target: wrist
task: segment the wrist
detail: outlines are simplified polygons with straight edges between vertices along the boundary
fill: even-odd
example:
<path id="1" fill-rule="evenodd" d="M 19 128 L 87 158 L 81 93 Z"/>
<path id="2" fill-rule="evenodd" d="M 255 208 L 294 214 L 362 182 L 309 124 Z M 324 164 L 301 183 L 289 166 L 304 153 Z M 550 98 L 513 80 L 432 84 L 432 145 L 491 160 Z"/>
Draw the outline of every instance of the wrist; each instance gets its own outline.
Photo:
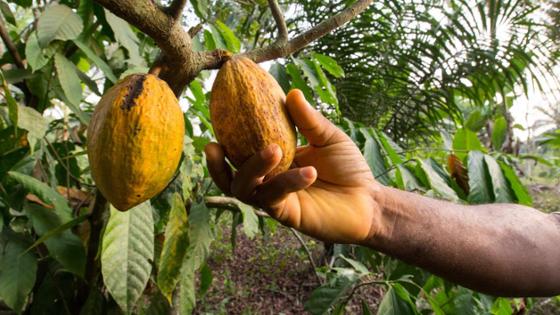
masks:
<path id="1" fill-rule="evenodd" d="M 391 201 L 397 198 L 395 194 L 399 191 L 391 187 L 384 186 L 376 182 L 377 185 L 371 190 L 371 196 L 373 205 L 373 215 L 369 235 L 365 242 L 365 246 L 378 250 L 381 249 L 388 244 L 394 231 L 398 215 L 395 207 L 396 203 Z"/>

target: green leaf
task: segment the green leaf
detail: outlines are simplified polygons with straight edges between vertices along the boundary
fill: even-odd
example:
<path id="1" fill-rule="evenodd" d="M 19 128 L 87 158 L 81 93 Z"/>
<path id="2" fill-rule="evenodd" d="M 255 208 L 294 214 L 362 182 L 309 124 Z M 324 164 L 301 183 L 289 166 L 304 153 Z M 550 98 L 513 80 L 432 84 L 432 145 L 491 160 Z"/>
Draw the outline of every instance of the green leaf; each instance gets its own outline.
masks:
<path id="1" fill-rule="evenodd" d="M 47 204 L 53 206 L 57 214 L 63 223 L 71 220 L 72 211 L 70 207 L 69 207 L 65 198 L 46 184 L 33 177 L 13 171 L 8 172 L 8 176 L 20 183 L 25 189 L 38 197 Z"/>
<path id="2" fill-rule="evenodd" d="M 3 70 L 4 77 L 7 82 L 7 83 L 12 84 L 18 83 L 33 77 L 33 76 L 32 72 L 28 69 L 22 69 L 17 68 L 13 69 Z"/>
<path id="3" fill-rule="evenodd" d="M 515 195 L 517 202 L 524 205 L 531 206 L 533 202 L 532 197 L 515 172 L 511 167 L 502 161 L 498 161 L 499 164 L 505 177 L 508 181 Z"/>
<path id="4" fill-rule="evenodd" d="M 286 65 L 286 71 L 290 77 L 291 79 L 291 83 L 292 83 L 291 87 L 294 88 L 301 90 L 304 94 L 306 99 L 308 100 L 312 100 L 313 96 L 312 91 L 302 76 L 300 71 L 298 67 L 294 64 L 290 63 Z"/>
<path id="5" fill-rule="evenodd" d="M 210 223 L 210 213 L 204 203 L 196 203 L 191 208 L 189 220 L 189 236 L 190 242 L 186 257 L 181 270 L 180 291 L 178 305 L 179 303 L 179 313 L 182 315 L 191 313 L 196 304 L 195 293 L 195 273 L 202 265 L 208 256 L 211 244 L 214 239 L 214 235 Z"/>
<path id="6" fill-rule="evenodd" d="M 491 313 L 493 315 L 507 315 L 514 314 L 514 312 L 511 306 L 511 303 L 509 299 L 503 298 L 497 298 L 493 304 L 492 306 Z"/>
<path id="7" fill-rule="evenodd" d="M 362 300 L 361 302 L 362 310 L 362 315 L 373 315 L 372 312 L 367 303 L 366 300 Z"/>
<path id="8" fill-rule="evenodd" d="M 215 24 L 221 36 L 224 39 L 227 49 L 231 52 L 235 53 L 240 52 L 239 51 L 241 47 L 241 43 L 234 33 L 227 25 L 222 22 L 218 20 L 215 23 Z"/>
<path id="9" fill-rule="evenodd" d="M 8 4 L 2 0 L 1 2 L 0 0 L 0 11 L 7 22 L 15 26 L 17 26 L 15 17 L 14 16 Z"/>
<path id="10" fill-rule="evenodd" d="M 306 311 L 307 311 L 314 315 L 325 314 L 333 306 L 339 302 L 359 279 L 356 277 L 347 277 L 343 275 L 336 277 L 332 283 L 322 286 L 314 290 L 304 305 Z"/>
<path id="11" fill-rule="evenodd" d="M 468 199 L 469 203 L 475 204 L 492 203 L 494 200 L 494 195 L 492 189 L 492 184 L 484 158 L 484 154 L 479 151 L 470 151 L 468 157 L 468 171 L 469 185 L 470 189 Z"/>
<path id="12" fill-rule="evenodd" d="M 204 37 L 204 44 L 207 50 L 214 50 L 217 48 L 217 44 L 212 33 L 210 31 L 206 30 L 205 29 L 203 33 Z"/>
<path id="13" fill-rule="evenodd" d="M 18 125 L 19 127 L 28 131 L 27 137 L 31 150 L 33 150 L 35 143 L 44 137 L 48 129 L 48 121 L 38 112 L 34 109 L 30 107 L 24 106 L 19 106 L 19 110 Z"/>
<path id="14" fill-rule="evenodd" d="M 0 71 L 0 77 L 2 81 L 2 86 L 4 91 L 4 95 L 8 106 L 9 114 L 9 118 L 13 125 L 14 131 L 16 131 L 18 126 L 18 104 L 12 95 L 4 76 L 3 71 Z"/>
<path id="15" fill-rule="evenodd" d="M 279 63 L 275 63 L 270 66 L 269 72 L 276 80 L 282 88 L 285 93 L 289 93 L 290 87 L 289 77 L 284 66 Z"/>
<path id="16" fill-rule="evenodd" d="M 456 133 L 453 139 L 453 149 L 455 150 L 455 154 L 462 160 L 466 157 L 469 151 L 476 150 L 480 151 L 485 152 L 485 150 L 483 146 L 480 142 L 475 132 L 465 128 L 460 128 Z"/>
<path id="17" fill-rule="evenodd" d="M 132 64 L 137 65 L 143 65 L 144 61 L 139 52 L 139 41 L 135 33 L 131 29 L 128 23 L 124 20 L 105 9 L 105 16 L 108 23 L 113 31 L 116 40 L 126 48 L 129 53 L 130 60 Z"/>
<path id="18" fill-rule="evenodd" d="M 212 283 L 213 279 L 212 271 L 209 266 L 206 263 L 202 268 L 200 273 L 200 287 L 199 294 L 200 296 L 204 296 L 210 287 Z"/>
<path id="19" fill-rule="evenodd" d="M 125 313 L 130 313 L 144 290 L 151 273 L 154 253 L 154 242 L 152 209 L 149 200 L 125 212 L 120 212 L 111 206 L 109 219 L 103 235 L 101 261 L 103 280 L 110 294 Z"/>
<path id="20" fill-rule="evenodd" d="M 246 236 L 250 239 L 254 238 L 254 236 L 258 234 L 259 230 L 259 222 L 258 217 L 252 207 L 241 202 L 240 201 L 237 205 L 242 214 L 243 225 L 243 229 Z"/>
<path id="21" fill-rule="evenodd" d="M 27 250 L 28 251 L 43 243 L 49 239 L 53 237 L 57 236 L 66 231 L 69 230 L 75 226 L 86 220 L 89 216 L 87 213 L 78 217 L 56 227 L 55 227 L 48 231 L 42 234 L 41 237 L 36 240 Z"/>
<path id="22" fill-rule="evenodd" d="M 404 301 L 392 286 L 386 293 L 383 298 L 378 308 L 377 315 L 400 315 L 415 314 L 414 310 L 411 307 L 409 303 L 405 299 Z"/>
<path id="23" fill-rule="evenodd" d="M 66 97 L 72 105 L 76 106 L 76 107 L 80 105 L 82 98 L 82 88 L 80 83 L 80 79 L 77 73 L 77 70 L 74 64 L 70 61 L 63 55 L 58 52 L 55 56 L 55 66 L 58 79 Z"/>
<path id="24" fill-rule="evenodd" d="M 171 303 L 172 294 L 176 286 L 180 279 L 180 274 L 181 268 L 188 245 L 189 246 L 187 225 L 187 215 L 185 207 L 181 197 L 178 193 L 173 193 L 173 202 L 165 232 L 165 239 L 158 268 L 157 283 L 162 293 L 167 299 Z"/>
<path id="25" fill-rule="evenodd" d="M 317 53 L 313 53 L 313 57 L 320 63 L 321 67 L 329 73 L 336 78 L 340 78 L 344 77 L 345 74 L 343 68 L 339 66 L 337 62 L 332 58 L 328 56 L 321 54 Z"/>
<path id="26" fill-rule="evenodd" d="M 206 0 L 191 0 L 192 5 L 194 9 L 196 15 L 203 20 L 206 20 L 208 17 L 208 1 Z"/>
<path id="27" fill-rule="evenodd" d="M 33 71 L 37 71 L 46 65 L 49 61 L 51 56 L 46 55 L 42 48 L 39 44 L 38 37 L 36 32 L 32 32 L 29 37 L 26 43 L 25 50 L 26 59 L 29 65 Z"/>
<path id="28" fill-rule="evenodd" d="M 488 155 L 484 155 L 484 159 L 488 169 L 491 178 L 493 190 L 495 198 L 495 202 L 502 203 L 510 203 L 515 201 L 515 199 L 502 172 L 498 163 L 492 156 Z"/>
<path id="29" fill-rule="evenodd" d="M 92 61 L 93 61 L 106 76 L 111 82 L 116 83 L 117 79 L 109 65 L 103 60 L 95 54 L 87 44 L 79 40 L 74 40 L 74 42 L 79 49 Z"/>
<path id="30" fill-rule="evenodd" d="M 41 47 L 46 47 L 52 40 L 71 40 L 77 38 L 83 30 L 83 23 L 80 17 L 65 5 L 57 4 L 53 4 L 48 6 L 39 19 L 37 29 L 38 40 Z"/>
<path id="31" fill-rule="evenodd" d="M 384 158 L 383 157 L 380 150 L 380 146 L 367 129 L 360 129 L 366 140 L 363 149 L 364 157 L 370 168 L 375 178 L 385 185 L 388 185 L 391 181 L 388 176 Z"/>
<path id="32" fill-rule="evenodd" d="M 477 132 L 485 126 L 487 119 L 483 114 L 480 109 L 477 109 L 470 113 L 470 114 L 466 122 L 465 121 L 465 126 L 469 129 L 474 132 Z"/>
<path id="33" fill-rule="evenodd" d="M 420 161 L 421 166 L 423 171 L 424 171 L 429 182 L 432 190 L 442 197 L 448 200 L 455 201 L 459 200 L 457 193 L 449 186 L 445 178 L 443 178 L 440 174 L 432 165 L 432 161 L 429 159 Z"/>
<path id="34" fill-rule="evenodd" d="M 216 46 L 216 48 L 221 49 L 228 49 L 227 45 L 223 38 L 221 33 L 218 28 L 213 25 L 209 25 L 210 31 L 214 42 Z"/>
<path id="35" fill-rule="evenodd" d="M 43 236 L 47 234 L 51 235 L 45 242 L 50 255 L 61 264 L 63 268 L 79 276 L 83 276 L 86 262 L 86 254 L 85 249 L 79 237 L 74 234 L 67 228 L 63 230 L 59 227 L 66 223 L 54 212 L 38 205 L 28 203 L 24 207 L 25 211 L 28 215 L 35 231 L 39 236 Z M 54 235 L 51 231 L 56 229 L 61 232 Z"/>
<path id="36" fill-rule="evenodd" d="M 491 138 L 492 140 L 492 144 L 493 148 L 497 151 L 501 150 L 503 144 L 506 139 L 507 133 L 507 123 L 506 119 L 502 116 L 498 117 L 494 121 Z"/>
<path id="37" fill-rule="evenodd" d="M 0 299 L 7 305 L 15 311 L 19 313 L 23 308 L 26 303 L 27 297 L 31 291 L 36 281 L 37 261 L 36 257 L 31 253 L 25 253 L 27 246 L 26 242 L 14 235 L 4 233 L 0 239 L 0 245 L 2 250 L 0 252 Z"/>

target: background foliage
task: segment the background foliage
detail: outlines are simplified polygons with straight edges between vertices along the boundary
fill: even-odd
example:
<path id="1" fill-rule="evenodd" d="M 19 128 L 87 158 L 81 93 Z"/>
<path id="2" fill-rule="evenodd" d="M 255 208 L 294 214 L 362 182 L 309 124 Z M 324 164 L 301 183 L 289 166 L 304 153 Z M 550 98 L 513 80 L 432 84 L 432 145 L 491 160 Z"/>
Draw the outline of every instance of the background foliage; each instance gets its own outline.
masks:
<path id="1" fill-rule="evenodd" d="M 265 227 L 276 225 L 259 210 L 222 195 L 209 178 L 203 157 L 203 146 L 214 138 L 208 111 L 208 94 L 213 72 L 202 71 L 180 98 L 187 127 L 182 161 L 175 179 L 159 196 L 127 212 L 96 208 L 104 199 L 96 194 L 86 155 L 85 132 L 93 108 L 104 91 L 129 73 L 146 72 L 159 52 L 152 39 L 91 0 L 31 1 L 0 1 L 2 35 L 6 44 L 0 58 L 3 97 L 0 106 L 0 291 L 1 308 L 29 314 L 97 314 L 106 313 L 167 314 L 171 310 L 188 315 L 213 282 L 206 263 L 221 215 L 231 212 L 232 239 L 235 243 L 238 224 L 249 239 L 272 230 Z M 473 204 L 499 202 L 532 203 L 531 196 L 518 175 L 520 160 L 535 159 L 553 173 L 560 165 L 559 159 L 545 160 L 539 156 L 548 153 L 557 156 L 559 141 L 558 125 L 537 139 L 538 155 L 522 152 L 511 131 L 516 127 L 509 112 L 514 100 L 533 86 L 554 86 L 554 49 L 539 14 L 539 3 L 519 0 L 413 0 L 375 2 L 361 17 L 291 57 L 264 64 L 286 90 L 299 87 L 312 102 L 351 136 L 362 151 L 376 178 L 383 184 L 457 202 Z M 327 262 L 315 270 L 323 283 L 310 296 L 304 307 L 312 314 L 343 313 L 351 297 L 364 286 L 383 287 L 383 299 L 378 306 L 365 299 L 360 303 L 362 314 L 516 314 L 531 307 L 532 299 L 511 300 L 483 295 L 452 284 L 419 269 L 363 247 L 330 244 Z M 218 1 L 192 0 L 185 13 L 188 26 L 202 28 L 193 39 L 197 50 L 221 48 L 236 53 L 273 42 L 275 26 L 266 1 Z M 290 33 L 296 34 L 349 5 L 352 1 L 283 1 Z"/>

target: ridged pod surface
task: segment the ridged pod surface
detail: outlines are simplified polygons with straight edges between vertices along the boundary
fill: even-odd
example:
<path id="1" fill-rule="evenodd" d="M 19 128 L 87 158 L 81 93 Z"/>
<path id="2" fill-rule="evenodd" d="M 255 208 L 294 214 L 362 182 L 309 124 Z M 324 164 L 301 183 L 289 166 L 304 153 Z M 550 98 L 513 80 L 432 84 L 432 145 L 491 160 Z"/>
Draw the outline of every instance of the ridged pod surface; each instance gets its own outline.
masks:
<path id="1" fill-rule="evenodd" d="M 134 74 L 127 77 L 108 90 L 95 108 L 88 130 L 88 155 L 92 175 L 98 188 L 108 201 L 121 211 L 127 210 L 153 197 L 162 191 L 168 184 L 175 172 L 181 156 L 185 129 L 183 114 L 177 99 L 167 84 L 155 76 L 148 74 Z"/>
<path id="2" fill-rule="evenodd" d="M 278 144 L 284 153 L 279 165 L 268 175 L 273 176 L 289 169 L 295 154 L 297 140 L 294 125 L 289 117 L 285 103 L 285 95 L 281 87 L 271 75 L 252 61 L 243 57 L 235 57 L 225 62 L 219 71 L 213 85 L 211 93 L 210 110 L 212 124 L 218 141 L 223 147 L 228 158 L 236 167 L 240 167 L 250 156 L 272 144 Z"/>

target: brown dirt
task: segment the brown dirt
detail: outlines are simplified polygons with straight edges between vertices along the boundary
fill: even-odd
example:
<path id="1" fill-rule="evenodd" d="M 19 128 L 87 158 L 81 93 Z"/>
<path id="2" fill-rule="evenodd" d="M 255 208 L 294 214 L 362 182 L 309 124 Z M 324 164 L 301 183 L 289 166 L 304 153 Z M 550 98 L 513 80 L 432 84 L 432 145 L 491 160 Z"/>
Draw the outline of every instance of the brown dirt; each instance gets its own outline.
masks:
<path id="1" fill-rule="evenodd" d="M 318 286 L 318 281 L 305 254 L 301 249 L 300 245 L 290 232 L 284 228 L 279 228 L 273 236 L 264 237 L 259 235 L 252 240 L 248 239 L 239 228 L 236 247 L 233 253 L 230 238 L 230 230 L 225 228 L 213 245 L 212 254 L 207 262 L 214 276 L 211 288 L 198 304 L 196 314 L 210 313 L 245 314 L 300 314 L 304 313 L 303 303 L 313 289 Z M 320 252 L 321 245 L 308 238 L 304 238 L 315 254 Z"/>

